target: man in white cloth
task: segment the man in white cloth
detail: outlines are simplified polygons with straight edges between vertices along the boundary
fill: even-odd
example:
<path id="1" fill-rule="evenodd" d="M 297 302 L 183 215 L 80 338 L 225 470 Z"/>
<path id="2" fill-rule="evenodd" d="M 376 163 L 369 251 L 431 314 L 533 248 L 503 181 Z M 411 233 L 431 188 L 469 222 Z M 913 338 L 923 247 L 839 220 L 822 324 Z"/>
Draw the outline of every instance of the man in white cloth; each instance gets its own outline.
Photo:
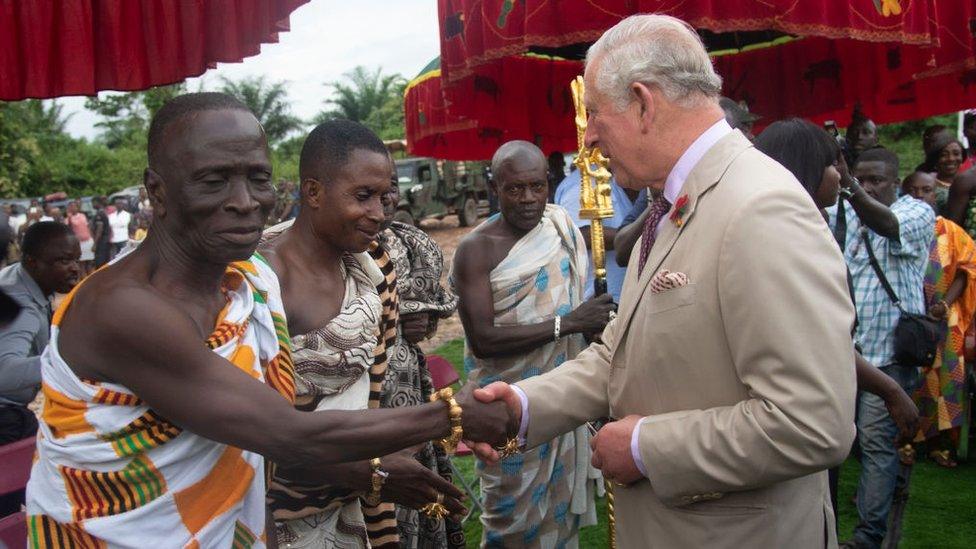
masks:
<path id="1" fill-rule="evenodd" d="M 584 240 L 569 214 L 560 206 L 547 204 L 546 158 L 536 146 L 523 140 L 502 144 L 492 160 L 492 190 L 498 197 L 501 212 L 463 238 L 454 258 L 453 283 L 460 297 L 460 315 L 466 332 L 465 365 L 470 379 L 483 386 L 498 380 L 514 382 L 559 369 L 560 365 L 576 356 L 585 346 L 583 335 L 601 332 L 614 308 L 608 295 L 582 302 L 589 264 Z M 603 487 L 598 472 L 590 466 L 589 432 L 580 424 L 572 432 L 551 437 L 536 448 L 504 459 L 498 464 L 479 463 L 478 469 L 484 500 L 482 543 L 488 547 L 576 547 L 579 527 L 596 523 L 593 494 Z"/>

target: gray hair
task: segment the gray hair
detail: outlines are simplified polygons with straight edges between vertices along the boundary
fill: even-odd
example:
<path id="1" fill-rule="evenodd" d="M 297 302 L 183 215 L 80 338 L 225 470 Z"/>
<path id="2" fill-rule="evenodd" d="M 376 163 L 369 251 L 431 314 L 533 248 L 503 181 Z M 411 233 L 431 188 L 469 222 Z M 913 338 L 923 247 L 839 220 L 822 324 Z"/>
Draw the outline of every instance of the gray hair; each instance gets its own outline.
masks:
<path id="1" fill-rule="evenodd" d="M 679 19 L 664 15 L 647 14 L 630 16 L 608 30 L 589 48 L 586 61 L 588 66 L 597 58 L 602 58 L 595 81 L 600 91 L 611 99 L 619 110 L 625 109 L 632 99 L 630 87 L 635 82 L 657 87 L 668 100 L 686 108 L 697 106 L 707 99 L 717 99 L 721 91 L 722 78 L 717 75 L 702 41 L 692 27 Z"/>

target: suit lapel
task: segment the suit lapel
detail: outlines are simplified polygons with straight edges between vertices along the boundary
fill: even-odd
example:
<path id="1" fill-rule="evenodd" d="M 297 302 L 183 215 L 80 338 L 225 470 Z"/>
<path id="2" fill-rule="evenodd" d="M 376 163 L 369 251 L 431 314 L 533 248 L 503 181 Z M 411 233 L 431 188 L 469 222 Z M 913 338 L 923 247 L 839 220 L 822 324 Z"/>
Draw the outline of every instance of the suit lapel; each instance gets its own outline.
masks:
<path id="1" fill-rule="evenodd" d="M 659 234 L 651 250 L 643 271 L 636 282 L 634 289 L 621 304 L 621 311 L 617 321 L 621 323 L 615 332 L 621 334 L 627 329 L 644 295 L 650 282 L 674 247 L 683 232 L 693 220 L 699 200 L 705 193 L 717 184 L 738 154 L 751 147 L 751 143 L 737 130 L 722 139 L 712 147 L 692 170 L 679 195 L 688 197 L 688 203 L 679 228 L 670 218 L 673 210 L 667 214 Z"/>

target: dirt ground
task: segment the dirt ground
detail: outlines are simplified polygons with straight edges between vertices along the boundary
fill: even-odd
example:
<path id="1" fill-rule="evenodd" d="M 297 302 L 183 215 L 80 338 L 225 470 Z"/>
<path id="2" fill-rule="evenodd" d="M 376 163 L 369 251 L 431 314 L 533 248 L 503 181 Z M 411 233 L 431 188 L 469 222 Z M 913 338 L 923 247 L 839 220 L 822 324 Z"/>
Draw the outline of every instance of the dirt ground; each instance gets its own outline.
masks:
<path id="1" fill-rule="evenodd" d="M 453 215 L 440 220 L 426 220 L 420 225 L 437 243 L 444 252 L 444 273 L 441 282 L 447 286 L 447 278 L 453 263 L 454 252 L 460 239 L 472 229 L 459 227 L 457 218 Z M 457 314 L 440 321 L 438 330 L 434 336 L 419 345 L 425 352 L 429 352 L 446 342 L 463 336 L 463 329 L 459 318 Z"/>

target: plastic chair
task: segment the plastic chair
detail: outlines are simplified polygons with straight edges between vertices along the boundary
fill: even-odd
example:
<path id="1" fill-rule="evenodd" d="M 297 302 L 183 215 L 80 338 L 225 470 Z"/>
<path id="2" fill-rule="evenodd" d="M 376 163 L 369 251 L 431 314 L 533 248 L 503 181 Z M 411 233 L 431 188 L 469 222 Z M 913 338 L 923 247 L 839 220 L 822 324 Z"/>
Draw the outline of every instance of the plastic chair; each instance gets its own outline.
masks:
<path id="1" fill-rule="evenodd" d="M 27 535 L 26 514 L 23 512 L 16 513 L 0 519 L 0 548 L 14 548 L 27 546 Z"/>
<path id="2" fill-rule="evenodd" d="M 460 379 L 459 375 L 452 365 L 443 357 L 438 355 L 428 355 L 426 358 L 427 368 L 431 376 L 434 388 L 438 390 L 459 383 Z"/>
<path id="3" fill-rule="evenodd" d="M 438 390 L 459 383 L 460 377 L 456 370 L 444 357 L 437 355 L 430 355 L 426 357 L 428 371 L 431 376 L 434 388 Z M 459 480 L 472 505 L 463 521 L 467 521 L 473 514 L 475 507 L 481 512 L 485 511 L 476 490 L 478 483 L 477 478 L 470 484 L 456 467 L 451 459 L 447 459 L 451 469 L 452 475 Z M 473 455 L 473 451 L 462 442 L 458 446 L 454 457 L 467 457 Z"/>
<path id="4" fill-rule="evenodd" d="M 16 442 L 0 446 L 0 461 L 3 465 L 0 469 L 0 495 L 6 495 L 24 489 L 29 478 L 36 444 L 36 437 L 30 437 Z M 0 519 L 0 547 L 25 547 L 27 543 L 27 537 L 26 516 L 24 512 L 18 512 Z"/>

